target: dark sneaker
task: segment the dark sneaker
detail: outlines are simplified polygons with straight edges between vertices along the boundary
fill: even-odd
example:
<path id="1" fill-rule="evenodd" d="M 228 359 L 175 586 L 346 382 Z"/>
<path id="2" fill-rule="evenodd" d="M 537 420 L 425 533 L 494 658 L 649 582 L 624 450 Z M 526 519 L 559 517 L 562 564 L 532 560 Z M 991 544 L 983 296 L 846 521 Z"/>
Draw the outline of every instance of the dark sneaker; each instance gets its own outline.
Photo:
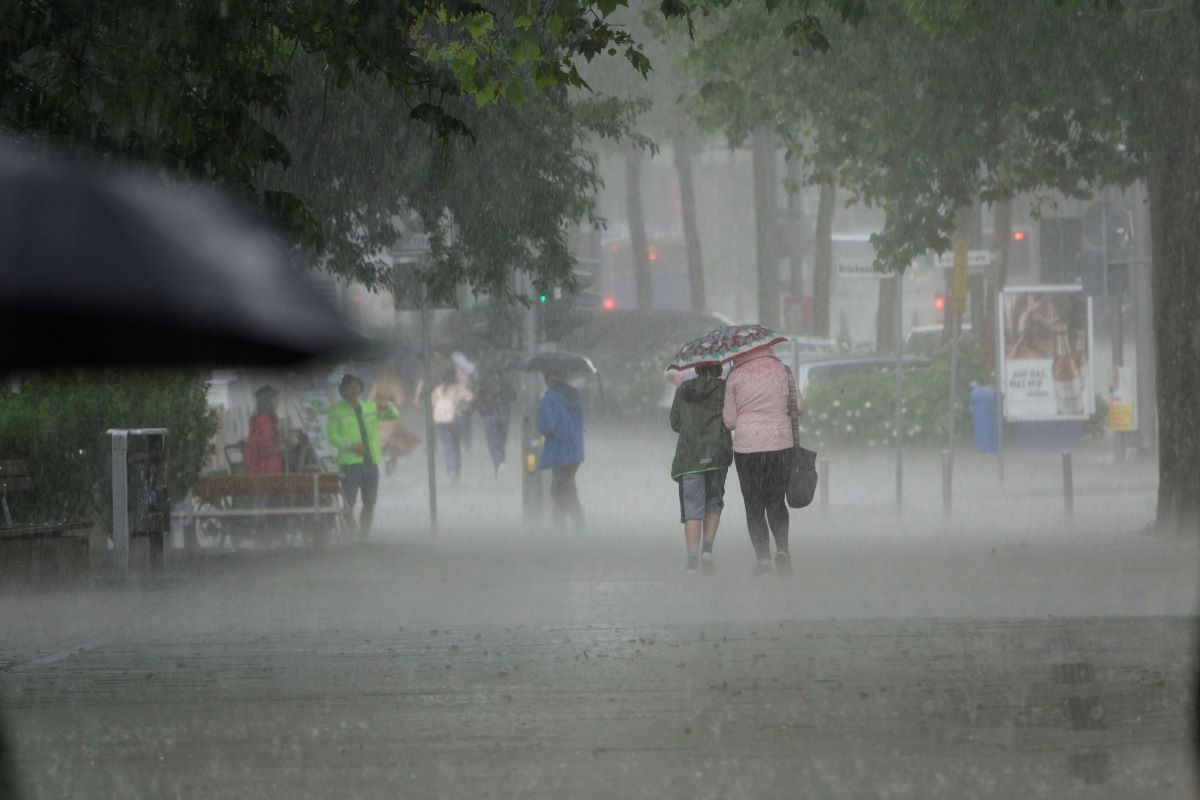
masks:
<path id="1" fill-rule="evenodd" d="M 775 565 L 776 573 L 782 577 L 787 577 L 793 574 L 792 566 L 790 562 L 790 556 L 788 552 L 784 551 L 776 552 L 775 561 Z"/>
<path id="2" fill-rule="evenodd" d="M 711 552 L 705 552 L 701 554 L 700 563 L 700 575 L 710 576 L 715 575 L 716 571 L 715 563 Z"/>
<path id="3" fill-rule="evenodd" d="M 699 560 L 694 558 L 688 558 L 685 570 L 685 576 L 691 577 L 699 574 Z"/>
<path id="4" fill-rule="evenodd" d="M 772 566 L 771 561 L 767 559 L 763 559 L 758 561 L 754 569 L 753 574 L 754 578 L 762 578 L 770 576 L 772 573 Z"/>

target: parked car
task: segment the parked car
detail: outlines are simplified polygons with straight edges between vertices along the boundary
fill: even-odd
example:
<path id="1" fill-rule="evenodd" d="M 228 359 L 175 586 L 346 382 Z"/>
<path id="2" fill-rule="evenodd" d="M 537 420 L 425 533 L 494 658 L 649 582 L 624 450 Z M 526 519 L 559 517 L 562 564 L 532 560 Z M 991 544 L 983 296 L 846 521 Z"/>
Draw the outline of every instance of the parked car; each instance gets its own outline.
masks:
<path id="1" fill-rule="evenodd" d="M 943 326 L 939 324 L 933 325 L 916 326 L 909 331 L 905 339 L 905 352 L 912 354 L 928 356 L 936 353 L 946 345 Z M 970 336 L 972 332 L 972 325 L 963 323 L 960 330 L 962 336 Z"/>
<path id="2" fill-rule="evenodd" d="M 895 359 L 887 356 L 834 356 L 801 360 L 794 369 L 801 392 L 807 392 L 814 385 L 843 377 L 892 373 L 895 367 Z M 913 355 L 905 355 L 903 361 L 905 372 L 930 366 L 929 359 Z"/>

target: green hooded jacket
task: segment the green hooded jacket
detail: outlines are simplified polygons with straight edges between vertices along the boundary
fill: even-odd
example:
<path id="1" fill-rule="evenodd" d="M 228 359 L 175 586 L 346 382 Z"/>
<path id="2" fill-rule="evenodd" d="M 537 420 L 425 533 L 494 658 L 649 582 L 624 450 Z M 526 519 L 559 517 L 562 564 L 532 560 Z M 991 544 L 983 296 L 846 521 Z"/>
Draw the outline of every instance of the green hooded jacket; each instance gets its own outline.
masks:
<path id="1" fill-rule="evenodd" d="M 679 434 L 671 474 L 676 481 L 685 474 L 728 468 L 733 462 L 732 436 L 722 419 L 725 389 L 725 381 L 718 377 L 702 375 L 683 383 L 677 388 L 670 412 L 671 429 Z"/>
<path id="2" fill-rule="evenodd" d="M 334 404 L 329 410 L 327 432 L 330 443 L 338 450 L 338 465 L 347 465 L 360 464 L 364 462 L 363 456 L 352 451 L 351 446 L 362 441 L 361 433 L 354 408 L 344 399 Z M 377 465 L 382 464 L 382 458 L 379 427 L 379 421 L 399 418 L 401 412 L 390 402 L 381 410 L 374 402 L 363 400 L 359 402 L 362 409 L 369 447 L 373 463 Z"/>

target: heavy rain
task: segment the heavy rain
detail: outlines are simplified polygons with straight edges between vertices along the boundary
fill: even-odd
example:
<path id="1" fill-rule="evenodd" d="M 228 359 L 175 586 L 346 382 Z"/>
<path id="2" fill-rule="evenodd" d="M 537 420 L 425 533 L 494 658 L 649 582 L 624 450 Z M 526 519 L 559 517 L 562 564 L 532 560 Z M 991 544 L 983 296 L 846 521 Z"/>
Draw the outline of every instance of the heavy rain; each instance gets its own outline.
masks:
<path id="1" fill-rule="evenodd" d="M 232 0 L 212 3 L 0 1 L 0 798 L 280 798 L 1196 798 L 1197 543 L 1200 536 L 1200 239 L 1200 7 L 1180 0 L 662 0 L 529 0 L 417 3 Z"/>

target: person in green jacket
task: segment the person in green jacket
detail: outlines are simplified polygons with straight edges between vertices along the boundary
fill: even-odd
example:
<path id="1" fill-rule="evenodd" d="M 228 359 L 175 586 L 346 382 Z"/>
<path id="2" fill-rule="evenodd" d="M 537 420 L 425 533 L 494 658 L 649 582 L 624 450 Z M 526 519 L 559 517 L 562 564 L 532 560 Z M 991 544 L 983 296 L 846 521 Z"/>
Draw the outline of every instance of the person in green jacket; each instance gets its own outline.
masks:
<path id="1" fill-rule="evenodd" d="M 697 377 L 682 383 L 676 390 L 670 413 L 671 428 L 679 434 L 671 474 L 678 483 L 681 514 L 687 549 L 686 575 L 715 574 L 712 551 L 723 505 L 725 479 L 733 459 L 732 436 L 722 420 L 725 386 L 718 364 L 697 367 Z"/>
<path id="2" fill-rule="evenodd" d="M 343 399 L 330 408 L 328 418 L 328 439 L 337 450 L 338 463 L 341 472 L 345 520 L 349 531 L 354 529 L 354 508 L 360 491 L 362 496 L 362 508 L 358 525 L 359 535 L 364 539 L 371 531 L 374 509 L 378 495 L 379 465 L 382 460 L 379 426 L 380 420 L 397 419 L 401 414 L 389 397 L 381 397 L 382 409 L 376 402 L 360 400 L 365 384 L 357 376 L 345 374 L 340 384 L 339 391 Z"/>

